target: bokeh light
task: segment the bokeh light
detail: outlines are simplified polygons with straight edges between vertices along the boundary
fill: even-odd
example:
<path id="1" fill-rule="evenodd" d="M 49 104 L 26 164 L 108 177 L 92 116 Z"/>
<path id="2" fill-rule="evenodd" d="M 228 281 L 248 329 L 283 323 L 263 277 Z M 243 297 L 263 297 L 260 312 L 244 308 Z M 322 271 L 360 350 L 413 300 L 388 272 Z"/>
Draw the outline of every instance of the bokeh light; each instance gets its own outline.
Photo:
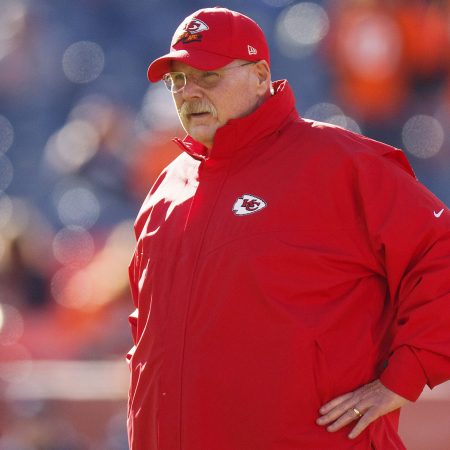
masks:
<path id="1" fill-rule="evenodd" d="M 343 113 L 342 109 L 338 106 L 332 103 L 325 102 L 321 102 L 314 105 L 307 109 L 303 115 L 305 118 L 320 121 L 325 122 L 331 117 L 338 115 L 342 115 Z"/>
<path id="2" fill-rule="evenodd" d="M 70 226 L 58 231 L 54 238 L 52 247 L 55 258 L 62 264 L 74 267 L 77 267 L 85 265 L 91 260 L 94 254 L 95 247 L 93 238 L 89 232 L 83 228 L 78 226 Z"/>
<path id="3" fill-rule="evenodd" d="M 328 123 L 344 128 L 348 130 L 356 133 L 361 134 L 361 129 L 358 123 L 353 119 L 352 118 L 342 114 L 338 115 L 335 115 L 330 117 L 325 121 Z"/>
<path id="4" fill-rule="evenodd" d="M 90 276 L 89 272 L 84 270 L 75 270 L 71 268 L 65 267 L 55 273 L 51 281 L 51 292 L 54 299 L 61 305 L 68 308 L 78 309 L 87 308 L 92 299 L 93 284 L 94 280 Z"/>
<path id="5" fill-rule="evenodd" d="M 124 221 L 116 226 L 108 237 L 103 248 L 99 251 L 86 263 L 90 251 L 88 242 L 88 248 L 79 259 L 84 258 L 82 270 L 76 270 L 76 264 L 70 264 L 58 271 L 52 280 L 51 286 L 52 294 L 56 301 L 65 307 L 88 310 L 96 309 L 107 303 L 120 294 L 128 283 L 127 274 L 122 268 L 128 264 L 134 243 L 134 237 L 132 231 L 132 221 Z M 63 249 L 57 257 L 61 260 L 69 260 L 76 256 L 63 253 L 67 250 Z M 78 228 L 76 232 L 83 233 Z M 76 245 L 74 241 L 69 246 Z M 80 239 L 78 235 L 75 240 Z M 81 240 L 85 239 L 84 235 Z"/>
<path id="6" fill-rule="evenodd" d="M 108 237 L 103 249 L 97 254 L 95 258 L 86 270 L 89 271 L 91 279 L 95 280 L 93 287 L 95 293 L 92 298 L 92 306 L 98 307 L 105 303 L 110 299 L 116 297 L 128 283 L 127 274 L 122 268 L 128 265 L 131 255 L 131 250 L 134 246 L 134 237 L 132 231 L 132 221 L 126 220 L 116 225 Z"/>
<path id="7" fill-rule="evenodd" d="M 66 226 L 76 225 L 89 230 L 97 221 L 100 214 L 100 204 L 97 197 L 88 184 L 82 183 L 70 183 L 58 185 L 54 194 L 58 216 L 62 224 Z"/>
<path id="8" fill-rule="evenodd" d="M 2 0 L 0 8 L 0 61 L 14 50 L 16 43 L 16 39 L 19 33 L 23 31 L 25 24 L 25 18 L 26 10 L 24 2 L 21 0 Z"/>
<path id="9" fill-rule="evenodd" d="M 74 83 L 88 83 L 93 81 L 100 76 L 104 68 L 105 60 L 105 56 L 102 48 L 97 43 L 89 41 L 79 41 L 69 46 L 64 53 L 62 61 L 63 70 L 67 78 Z"/>
<path id="10" fill-rule="evenodd" d="M 4 153 L 9 150 L 13 143 L 14 139 L 14 130 L 12 125 L 10 121 L 4 116 L 0 115 L 0 153 Z"/>
<path id="11" fill-rule="evenodd" d="M 444 141 L 445 134 L 442 126 L 438 120 L 431 116 L 418 114 L 412 117 L 404 124 L 402 131 L 402 138 L 405 149 L 416 157 L 424 159 L 432 157 L 438 153 L 441 149 Z"/>
<path id="12" fill-rule="evenodd" d="M 164 130 L 170 130 L 174 128 L 174 125 L 178 123 L 178 117 L 172 97 L 165 87 L 161 83 L 149 85 L 145 95 L 144 96 L 141 109 L 137 119 L 137 128 L 143 130 L 144 130 L 150 127 L 152 128 Z"/>
<path id="13" fill-rule="evenodd" d="M 327 12 L 321 6 L 314 3 L 306 2 L 302 2 L 288 7 L 282 11 L 275 25 L 275 31 L 277 44 L 281 53 L 290 58 L 300 58 L 308 55 L 315 50 L 317 46 L 329 31 L 329 20 Z"/>
<path id="14" fill-rule="evenodd" d="M 46 157 L 48 164 L 58 172 L 65 173 L 77 171 L 82 166 L 88 162 L 97 152 L 100 139 L 97 131 L 91 124 L 86 121 L 80 120 L 73 120 L 65 125 L 62 129 L 52 136 L 49 140 L 46 147 Z"/>
<path id="15" fill-rule="evenodd" d="M 342 29 L 341 33 L 338 37 L 341 41 L 341 47 L 344 59 L 354 72 L 361 76 L 371 79 L 383 79 L 393 73 L 397 68 L 400 61 L 401 53 L 401 38 L 400 31 L 394 20 L 385 14 L 379 14 L 375 12 L 360 15 L 347 29 Z"/>
<path id="16" fill-rule="evenodd" d="M 5 154 L 0 154 L 0 193 L 8 188 L 13 179 L 14 175 L 14 169 L 12 164 L 9 158 Z"/>
<path id="17" fill-rule="evenodd" d="M 352 118 L 344 114 L 340 107 L 334 104 L 326 102 L 321 102 L 312 106 L 305 112 L 304 117 L 310 119 L 331 124 L 336 125 L 359 134 L 361 134 L 361 129 L 358 123 Z"/>

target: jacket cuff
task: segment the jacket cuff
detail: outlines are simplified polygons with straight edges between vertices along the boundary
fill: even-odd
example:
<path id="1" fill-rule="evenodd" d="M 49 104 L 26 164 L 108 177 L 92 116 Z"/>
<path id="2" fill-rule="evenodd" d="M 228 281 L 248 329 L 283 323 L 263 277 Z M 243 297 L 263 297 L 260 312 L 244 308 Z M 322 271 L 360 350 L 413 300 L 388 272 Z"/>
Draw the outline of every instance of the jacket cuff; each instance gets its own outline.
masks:
<path id="1" fill-rule="evenodd" d="M 390 357 L 387 366 L 382 373 L 380 377 L 380 381 L 384 386 L 401 396 L 411 401 L 417 400 L 426 384 L 427 379 L 423 369 L 419 361 L 410 347 L 406 346 L 401 346 Z"/>

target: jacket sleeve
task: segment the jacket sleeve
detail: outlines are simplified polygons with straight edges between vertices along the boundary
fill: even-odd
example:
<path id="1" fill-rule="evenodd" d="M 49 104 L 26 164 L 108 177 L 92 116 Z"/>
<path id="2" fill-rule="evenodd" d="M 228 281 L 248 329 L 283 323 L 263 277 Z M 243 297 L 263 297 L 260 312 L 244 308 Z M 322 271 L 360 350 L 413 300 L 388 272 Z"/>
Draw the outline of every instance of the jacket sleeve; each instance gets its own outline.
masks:
<path id="1" fill-rule="evenodd" d="M 450 211 L 445 205 L 417 181 L 403 153 L 392 148 L 388 152 L 384 146 L 381 156 L 367 153 L 357 158 L 357 172 L 361 218 L 365 223 L 371 245 L 387 283 L 395 318 L 391 330 L 392 338 L 387 365 L 380 377 L 381 382 L 391 390 L 412 401 L 417 400 L 426 383 L 431 388 L 450 378 Z"/>

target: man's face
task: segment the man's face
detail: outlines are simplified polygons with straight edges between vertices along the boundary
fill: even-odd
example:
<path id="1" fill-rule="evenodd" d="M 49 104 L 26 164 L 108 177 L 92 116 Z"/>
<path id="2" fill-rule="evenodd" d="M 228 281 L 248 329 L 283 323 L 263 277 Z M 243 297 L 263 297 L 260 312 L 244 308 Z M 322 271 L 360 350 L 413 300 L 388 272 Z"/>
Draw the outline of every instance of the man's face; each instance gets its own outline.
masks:
<path id="1" fill-rule="evenodd" d="M 257 88 L 257 74 L 252 70 L 254 66 L 243 61 L 236 60 L 223 68 L 210 72 L 201 71 L 174 60 L 172 67 L 172 72 L 185 72 L 187 81 L 184 88 L 179 92 L 173 94 L 174 99 L 182 125 L 186 132 L 195 139 L 207 147 L 211 149 L 216 131 L 231 119 L 242 117 L 253 111 L 257 106 L 260 100 Z M 210 88 L 208 85 L 208 79 L 216 80 Z"/>

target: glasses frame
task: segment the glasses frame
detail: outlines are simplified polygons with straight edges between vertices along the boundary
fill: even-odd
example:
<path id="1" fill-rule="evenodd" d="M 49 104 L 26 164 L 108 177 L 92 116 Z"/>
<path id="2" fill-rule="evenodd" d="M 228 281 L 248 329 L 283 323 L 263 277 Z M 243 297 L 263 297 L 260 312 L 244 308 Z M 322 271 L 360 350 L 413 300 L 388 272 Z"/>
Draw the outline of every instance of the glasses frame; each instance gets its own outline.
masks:
<path id="1" fill-rule="evenodd" d="M 181 92 L 186 86 L 188 77 L 185 72 L 179 71 L 172 71 L 174 72 L 169 72 L 163 75 L 162 80 L 167 89 L 173 94 Z M 255 64 L 258 62 L 253 60 L 252 62 L 248 62 L 238 65 L 224 68 L 212 71 L 201 71 L 205 74 L 210 73 L 219 75 L 216 81 L 210 86 L 207 85 L 207 83 L 202 83 L 201 79 L 202 78 L 190 75 L 189 78 L 191 80 L 198 86 L 204 89 L 209 89 L 213 88 L 219 84 L 223 72 L 242 67 Z M 173 89 L 175 85 L 172 80 L 174 74 L 178 74 L 183 76 L 184 80 L 183 86 L 177 89 Z"/>

